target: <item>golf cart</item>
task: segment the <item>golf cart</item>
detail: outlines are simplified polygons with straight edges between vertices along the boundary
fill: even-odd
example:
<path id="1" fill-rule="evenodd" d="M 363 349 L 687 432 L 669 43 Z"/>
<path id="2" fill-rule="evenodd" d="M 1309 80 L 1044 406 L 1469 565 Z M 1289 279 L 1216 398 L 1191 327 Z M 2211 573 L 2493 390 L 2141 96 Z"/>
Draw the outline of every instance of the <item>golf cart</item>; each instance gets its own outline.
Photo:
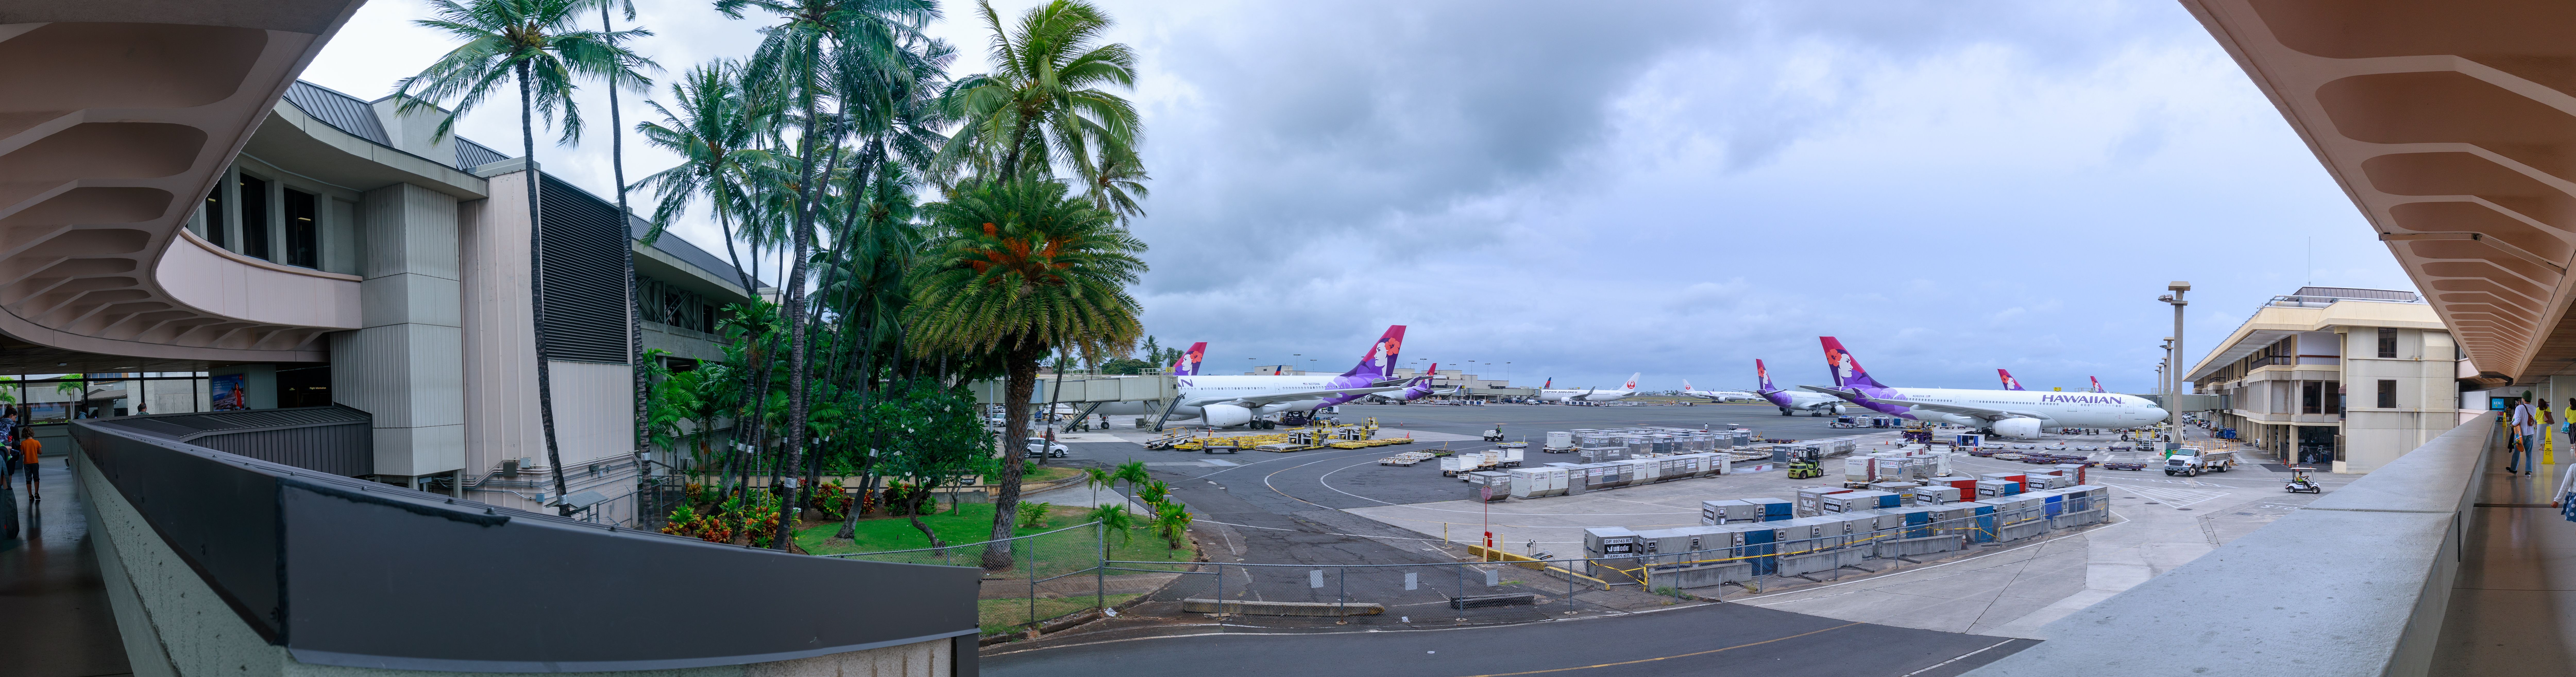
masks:
<path id="1" fill-rule="evenodd" d="M 2285 490 L 2292 493 L 2322 493 L 2322 487 L 2313 482 L 2310 476 L 2311 473 L 2315 472 L 2315 468 L 2307 466 L 2297 466 L 2290 469 L 2292 476 L 2285 486 Z"/>

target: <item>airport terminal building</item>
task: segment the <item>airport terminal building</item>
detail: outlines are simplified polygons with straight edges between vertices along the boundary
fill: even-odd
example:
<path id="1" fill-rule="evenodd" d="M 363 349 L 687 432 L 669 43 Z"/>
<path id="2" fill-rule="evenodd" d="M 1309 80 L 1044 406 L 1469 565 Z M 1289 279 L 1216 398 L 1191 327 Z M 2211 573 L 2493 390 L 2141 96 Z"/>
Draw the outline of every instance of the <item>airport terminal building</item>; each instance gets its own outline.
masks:
<path id="1" fill-rule="evenodd" d="M 2187 376 L 2198 393 L 2223 395 L 2214 422 L 2281 463 L 2310 465 L 2340 473 L 2368 473 L 2486 410 L 2483 396 L 2464 396 L 2463 383 L 2477 374 L 2433 309 L 2414 292 L 2304 286 L 2292 294 L 2272 298 L 2229 335 Z"/>
<path id="2" fill-rule="evenodd" d="M 0 269 L 0 374 L 39 378 L 16 386 L 45 445 L 43 503 L 21 493 L 10 504 L 32 527 L 0 556 L 30 614 L 0 614 L 0 633 L 41 639 L 63 654 L 12 659 L 60 661 L 119 650 L 138 674 L 373 674 L 387 669 L 471 673 L 648 671 L 767 666 L 765 674 L 974 674 L 976 569 L 813 558 L 638 531 L 640 475 L 653 472 L 634 442 L 636 348 L 662 349 L 678 360 L 714 358 L 720 309 L 768 291 L 733 265 L 674 236 L 641 245 L 642 221 L 522 159 L 461 138 L 432 138 L 440 118 L 295 80 L 359 4 L 348 0 L 171 3 L 104 0 L 14 6 L 0 33 Z M 675 580 L 837 580 L 796 596 L 650 594 Z M 549 460 L 540 426 L 536 366 L 548 366 L 561 464 Z M 669 618 L 734 618 L 685 642 L 668 642 Z"/>

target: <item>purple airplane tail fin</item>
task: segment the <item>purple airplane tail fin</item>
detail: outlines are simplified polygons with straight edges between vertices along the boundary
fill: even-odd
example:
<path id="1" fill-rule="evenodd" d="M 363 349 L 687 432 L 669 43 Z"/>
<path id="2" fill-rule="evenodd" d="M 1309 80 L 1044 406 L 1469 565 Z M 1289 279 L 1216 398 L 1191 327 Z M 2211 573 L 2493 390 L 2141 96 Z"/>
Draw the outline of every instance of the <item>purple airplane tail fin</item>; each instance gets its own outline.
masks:
<path id="1" fill-rule="evenodd" d="M 1415 379 L 1413 385 L 1402 392 L 1410 399 L 1416 399 L 1429 396 L 1433 391 L 1433 381 L 1437 373 L 1437 363 L 1431 363 L 1429 370 Z"/>
<path id="2" fill-rule="evenodd" d="M 1194 344 L 1177 359 L 1172 367 L 1171 374 L 1179 376 L 1193 376 L 1198 375 L 1205 355 L 1206 342 L 1199 342 Z"/>
<path id="3" fill-rule="evenodd" d="M 2006 370 L 1998 368 L 1998 373 L 2004 388 L 2008 390 L 2021 391 L 2026 389 Z"/>
<path id="4" fill-rule="evenodd" d="M 1835 337 L 1825 336 L 1820 339 L 1829 368 L 1833 375 L 1837 387 L 1857 387 L 1880 388 L 1886 387 L 1869 376 L 1866 371 Z"/>
<path id="5" fill-rule="evenodd" d="M 1406 329 L 1405 325 L 1391 325 L 1371 347 L 1358 364 L 1343 376 L 1361 376 L 1373 379 L 1382 379 L 1391 376 L 1393 369 L 1398 362 L 1402 340 Z"/>
<path id="6" fill-rule="evenodd" d="M 1757 383 L 1757 392 L 1768 392 L 1777 390 L 1767 374 L 1767 370 L 1761 359 L 1756 359 Z"/>
<path id="7" fill-rule="evenodd" d="M 2092 387 L 2091 392 L 2098 393 L 2103 393 L 2107 392 L 2099 382 L 2098 377 L 2092 377 L 2088 376 L 2092 383 Z"/>

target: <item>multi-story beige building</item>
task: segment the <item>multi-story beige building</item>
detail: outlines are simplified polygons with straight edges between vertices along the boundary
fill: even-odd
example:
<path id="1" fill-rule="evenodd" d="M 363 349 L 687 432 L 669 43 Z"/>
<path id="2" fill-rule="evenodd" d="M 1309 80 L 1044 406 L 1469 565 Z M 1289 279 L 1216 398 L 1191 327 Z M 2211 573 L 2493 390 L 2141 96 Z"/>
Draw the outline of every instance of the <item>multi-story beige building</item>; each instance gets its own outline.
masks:
<path id="1" fill-rule="evenodd" d="M 2368 473 L 2460 424 L 2465 416 L 2484 409 L 2483 399 L 2464 403 L 2459 379 L 2475 375 L 2442 320 L 2415 292 L 2304 286 L 2292 295 L 2278 296 L 2261 306 L 2186 375 L 2197 393 L 2224 395 L 2212 422 L 2282 462 L 2310 465 L 2340 473 Z"/>

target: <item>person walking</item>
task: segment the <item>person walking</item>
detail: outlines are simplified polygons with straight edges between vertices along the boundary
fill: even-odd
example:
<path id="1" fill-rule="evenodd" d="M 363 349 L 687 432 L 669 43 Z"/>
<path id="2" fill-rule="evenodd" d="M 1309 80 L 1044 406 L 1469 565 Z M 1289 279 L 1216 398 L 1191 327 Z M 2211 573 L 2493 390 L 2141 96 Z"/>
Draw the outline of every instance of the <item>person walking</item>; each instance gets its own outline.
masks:
<path id="1" fill-rule="evenodd" d="M 15 408 L 0 405 L 0 451 L 14 449 L 14 436 L 17 431 L 18 420 Z M 0 472 L 0 479 L 17 473 L 20 457 L 11 453 L 0 453 L 0 457 L 5 457 L 5 472 Z"/>
<path id="2" fill-rule="evenodd" d="M 43 445 L 31 435 L 19 441 L 19 446 L 22 452 L 25 479 L 30 501 L 41 501 L 39 488 L 39 456 Z"/>
<path id="3" fill-rule="evenodd" d="M 2530 473 L 2519 469 L 2525 462 L 2535 460 L 2533 434 L 2536 422 L 2534 408 L 2529 398 L 2517 398 L 2516 403 L 2511 412 L 2509 420 L 2514 443 L 2508 461 L 2508 474 L 2519 472 Z"/>

